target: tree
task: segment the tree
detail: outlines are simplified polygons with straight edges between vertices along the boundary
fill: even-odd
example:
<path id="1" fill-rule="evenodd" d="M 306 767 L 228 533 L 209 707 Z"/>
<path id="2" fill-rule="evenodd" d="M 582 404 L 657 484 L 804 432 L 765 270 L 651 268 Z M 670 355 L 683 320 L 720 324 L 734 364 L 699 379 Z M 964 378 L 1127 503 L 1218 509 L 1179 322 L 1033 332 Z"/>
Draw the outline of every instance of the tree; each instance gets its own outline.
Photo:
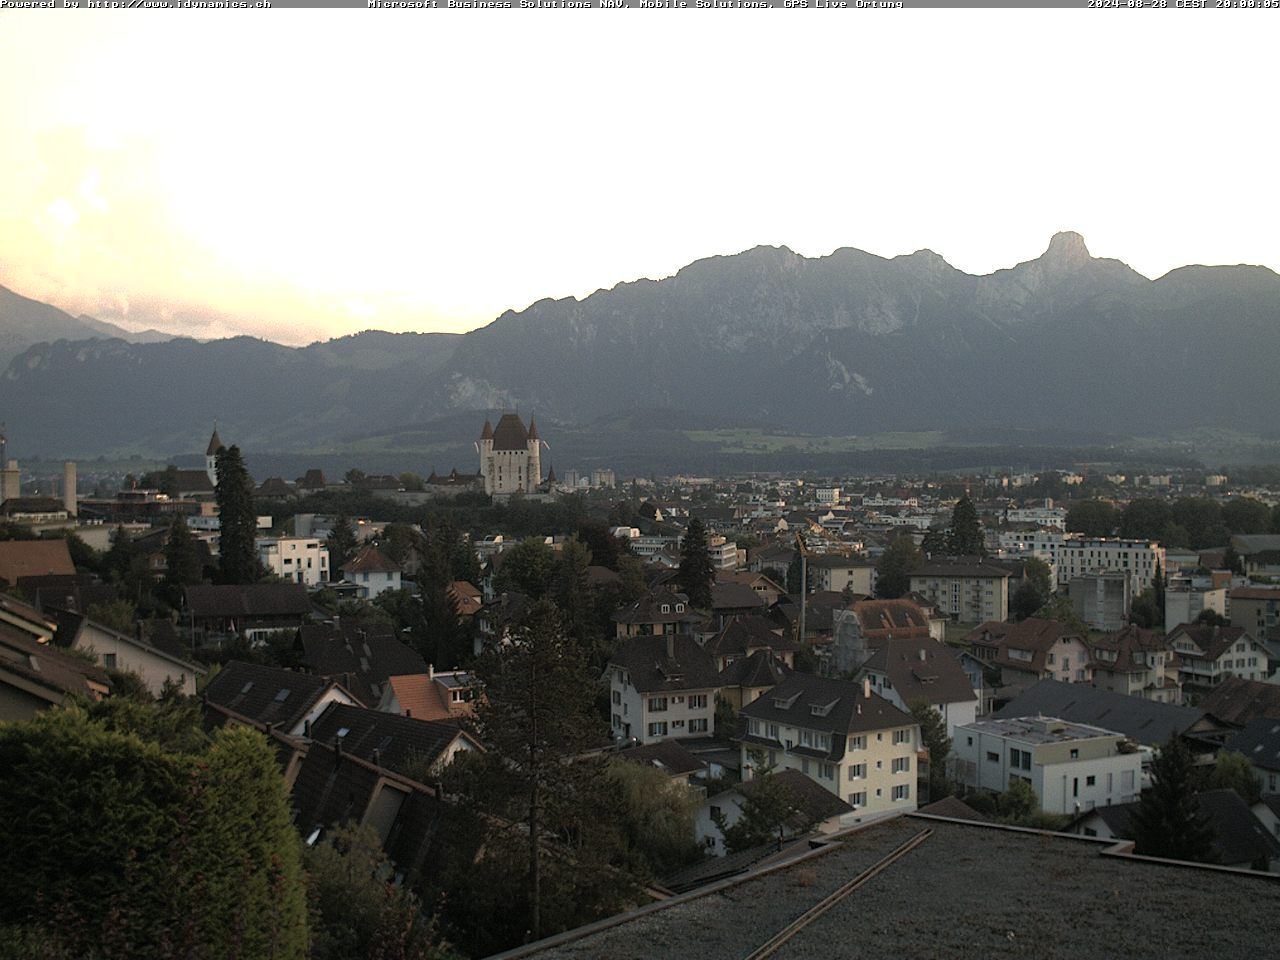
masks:
<path id="1" fill-rule="evenodd" d="M 1038 618 L 1058 621 L 1068 628 L 1068 632 L 1082 637 L 1087 637 L 1089 633 L 1089 627 L 1077 614 L 1069 598 L 1062 594 L 1053 594 L 1047 603 L 1033 615 Z"/>
<path id="2" fill-rule="evenodd" d="M 1152 786 L 1142 794 L 1138 807 L 1132 817 L 1136 853 L 1142 855 L 1200 862 L 1212 862 L 1215 857 L 1212 847 L 1213 831 L 1201 813 L 1195 794 L 1194 758 L 1185 743 L 1175 733 L 1160 750 L 1152 765 Z"/>
<path id="3" fill-rule="evenodd" d="M 793 554 L 785 574 L 785 587 L 788 594 L 797 595 L 807 588 L 807 584 L 802 584 L 802 572 L 804 568 L 803 561 L 800 553 L 797 549 Z"/>
<path id="4" fill-rule="evenodd" d="M 1271 509 L 1259 500 L 1249 497 L 1242 497 L 1224 504 L 1221 509 L 1221 521 L 1232 534 L 1266 534 L 1270 528 Z"/>
<path id="5" fill-rule="evenodd" d="M 773 774 L 773 769 L 759 751 L 752 751 L 750 755 L 754 772 L 752 779 L 743 783 L 739 788 L 742 799 L 739 804 L 740 816 L 731 825 L 722 811 L 713 811 L 712 818 L 723 837 L 726 851 L 731 854 L 779 840 L 787 830 L 800 831 L 807 829 L 810 824 L 802 820 L 798 800 L 780 779 Z"/>
<path id="6" fill-rule="evenodd" d="M 425 918 L 415 893 L 392 882 L 394 868 L 384 855 L 379 838 L 372 828 L 348 825 L 337 828 L 305 853 L 311 936 L 310 960 L 427 960 L 444 955 L 436 926 Z"/>
<path id="7" fill-rule="evenodd" d="M 239 448 L 234 445 L 221 449 L 217 454 L 215 495 L 219 510 L 220 536 L 220 578 L 224 583 L 241 584 L 253 583 L 260 579 L 260 567 L 256 550 L 256 516 L 253 503 L 253 482 L 243 462 Z"/>
<path id="8" fill-rule="evenodd" d="M 946 550 L 950 555 L 985 556 L 986 550 L 983 528 L 971 499 L 966 493 L 957 503 L 953 509 L 952 518 L 945 537 Z"/>
<path id="9" fill-rule="evenodd" d="M 108 602 L 90 604 L 86 612 L 88 619 L 121 633 L 132 634 L 137 618 L 136 608 L 127 600 L 118 599 Z"/>
<path id="10" fill-rule="evenodd" d="M 920 566 L 922 558 L 909 534 L 903 534 L 891 542 L 881 556 L 877 564 L 876 596 L 886 599 L 899 598 L 910 590 L 910 573 Z"/>
<path id="11" fill-rule="evenodd" d="M 330 579 L 335 581 L 341 579 L 343 569 L 354 556 L 358 542 L 354 528 L 345 512 L 341 512 L 335 520 L 326 541 L 329 553 L 329 569 Z"/>
<path id="12" fill-rule="evenodd" d="M 685 532 L 681 547 L 681 557 L 678 573 L 678 580 L 692 607 L 710 609 L 712 602 L 711 590 L 715 575 L 710 556 L 706 528 L 699 517 L 691 517 Z"/>
<path id="13" fill-rule="evenodd" d="M 1040 809 L 1040 802 L 1031 785 L 1021 778 L 1010 778 L 1009 787 L 997 798 L 997 808 L 1003 822 L 1016 822 L 1024 820 Z"/>
<path id="14" fill-rule="evenodd" d="M 1147 587 L 1133 600 L 1130 613 L 1130 622 L 1144 629 L 1157 629 L 1163 627 L 1164 611 L 1158 604 L 1154 587 Z"/>
<path id="15" fill-rule="evenodd" d="M 33 925 L 43 933 L 53 956 L 144 958 L 230 956 L 302 959 L 307 947 L 305 900 L 298 841 L 282 776 L 263 735 L 245 726 L 220 730 L 204 744 L 189 750 L 151 740 L 147 723 L 125 716 L 154 708 L 134 703 L 111 706 L 111 717 L 93 717 L 78 707 L 48 710 L 30 722 L 0 725 L 0 871 L 24 879 L 0 901 L 0 923 Z M 191 712 L 190 737 L 199 737 L 198 713 Z"/>
<path id="16" fill-rule="evenodd" d="M 1171 509 L 1171 522 L 1185 528 L 1189 536 L 1189 547 L 1197 550 L 1226 545 L 1230 536 L 1222 518 L 1222 508 L 1218 502 L 1209 498 L 1197 497 L 1176 500 Z"/>
<path id="17" fill-rule="evenodd" d="M 1114 506 L 1106 501 L 1094 500 L 1084 500 L 1075 502 L 1069 507 L 1065 521 L 1067 531 L 1080 533 L 1087 537 L 1106 537 L 1114 534 L 1119 518 Z"/>
<path id="18" fill-rule="evenodd" d="M 1215 764 L 1204 779 L 1202 789 L 1232 789 L 1251 806 L 1261 799 L 1261 783 L 1247 757 L 1240 753 L 1232 751 L 1222 751 L 1217 756 Z"/>
<path id="19" fill-rule="evenodd" d="M 541 537 L 529 537 L 502 553 L 498 568 L 493 580 L 495 592 L 517 591 L 533 599 L 539 599 L 547 592 L 556 560 L 554 550 Z"/>
<path id="20" fill-rule="evenodd" d="M 617 810 L 622 834 L 635 860 L 631 871 L 646 877 L 661 877 L 681 867 L 698 861 L 703 854 L 694 839 L 694 820 L 700 805 L 699 795 L 685 785 L 673 782 L 666 771 L 618 757 L 608 762 L 605 769 L 607 780 L 617 793 Z"/>
<path id="21" fill-rule="evenodd" d="M 952 740 L 947 733 L 946 722 L 938 711 L 923 700 L 916 700 L 910 706 L 910 712 L 920 725 L 922 742 L 929 752 L 929 788 L 928 801 L 933 802 L 948 796 L 952 791 L 951 784 L 947 777 L 947 764 L 952 747 Z"/>
<path id="22" fill-rule="evenodd" d="M 172 521 L 165 550 L 166 564 L 165 583 L 169 593 L 170 603 L 174 606 L 180 606 L 182 587 L 201 583 L 203 571 L 196 541 L 183 516 L 179 514 Z"/>
<path id="23" fill-rule="evenodd" d="M 492 770 L 505 781 L 505 789 L 493 792 L 519 816 L 527 845 L 524 887 L 512 908 L 523 912 L 530 941 L 543 935 L 543 875 L 548 829 L 598 814 L 591 799 L 601 780 L 592 764 L 574 761 L 588 748 L 604 740 L 603 723 L 592 709 L 596 681 L 578 647 L 566 636 L 557 610 L 549 601 L 536 602 L 515 629 L 510 643 L 497 645 L 479 657 L 473 670 L 484 686 L 485 696 L 476 707 L 476 725 L 489 750 Z"/>
<path id="24" fill-rule="evenodd" d="M 1138 498 L 1129 502 L 1121 512 L 1119 526 L 1119 535 L 1124 538 L 1139 539 L 1161 539 L 1171 519 L 1171 511 L 1166 501 L 1150 498 Z"/>
<path id="25" fill-rule="evenodd" d="M 1024 575 L 1023 580 L 1010 599 L 1010 611 L 1016 620 L 1021 621 L 1034 614 L 1048 602 L 1052 594 L 1051 571 L 1047 563 L 1035 556 L 1024 561 Z"/>
<path id="26" fill-rule="evenodd" d="M 591 552 L 574 536 L 565 541 L 553 568 L 549 596 L 558 608 L 567 634 L 588 656 L 592 663 L 603 669 L 604 665 L 600 658 L 602 636 L 594 602 L 594 592 L 588 580 L 587 570 L 592 560 Z"/>

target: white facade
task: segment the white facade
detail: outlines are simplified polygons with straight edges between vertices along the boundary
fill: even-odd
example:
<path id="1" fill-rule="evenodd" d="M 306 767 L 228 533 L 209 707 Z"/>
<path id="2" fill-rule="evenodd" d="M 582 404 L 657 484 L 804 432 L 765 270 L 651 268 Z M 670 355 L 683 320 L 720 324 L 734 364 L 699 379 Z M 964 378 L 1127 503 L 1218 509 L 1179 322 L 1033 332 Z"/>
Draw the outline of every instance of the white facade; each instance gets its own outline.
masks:
<path id="1" fill-rule="evenodd" d="M 715 689 L 642 693 L 631 683 L 628 671 L 617 665 L 610 665 L 611 728 L 614 738 L 620 740 L 634 740 L 641 744 L 649 744 L 668 739 L 713 735 L 714 728 Z"/>
<path id="2" fill-rule="evenodd" d="M 1165 626 L 1169 629 L 1181 624 L 1194 623 L 1204 610 L 1213 610 L 1221 616 L 1227 617 L 1227 587 L 1213 587 L 1207 583 L 1197 583 L 1198 578 L 1186 577 L 1173 577 L 1168 580 L 1165 596 Z"/>
<path id="3" fill-rule="evenodd" d="M 1059 507 L 1045 506 L 1030 508 L 1011 508 L 1006 511 L 1005 520 L 1010 523 L 1030 523 L 1065 531 L 1066 510 Z"/>
<path id="4" fill-rule="evenodd" d="M 1136 745 L 1130 746 L 1121 734 L 1081 724 L 1070 723 L 1052 718 L 1039 717 L 980 721 L 958 728 L 953 739 L 957 779 L 968 787 L 995 792 L 1005 792 L 1013 779 L 1021 779 L 1031 785 L 1045 812 L 1073 815 L 1092 808 L 1137 800 L 1141 787 L 1142 757 Z"/>
<path id="5" fill-rule="evenodd" d="M 1135 593 L 1152 586 L 1157 566 L 1166 569 L 1165 549 L 1156 541 L 1113 538 L 1088 538 L 1055 530 L 1000 532 L 998 539 L 1001 549 L 1016 555 L 1038 557 L 1048 562 L 1056 571 L 1059 586 L 1068 584 L 1074 577 L 1098 571 L 1125 571 L 1132 575 Z"/>
<path id="6" fill-rule="evenodd" d="M 929 702 L 929 706 L 937 710 L 945 722 L 948 735 L 954 737 L 957 727 L 976 722 L 979 703 L 976 690 L 973 698 L 966 701 L 942 702 Z M 886 673 L 868 667 L 864 673 L 871 682 L 872 691 L 890 701 L 896 708 L 910 713 L 911 706 L 904 701 Z"/>
<path id="7" fill-rule="evenodd" d="M 300 537 L 263 538 L 256 541 L 260 561 L 270 573 L 285 580 L 310 586 L 317 586 L 329 580 L 329 551 L 326 542 L 318 539 Z"/>

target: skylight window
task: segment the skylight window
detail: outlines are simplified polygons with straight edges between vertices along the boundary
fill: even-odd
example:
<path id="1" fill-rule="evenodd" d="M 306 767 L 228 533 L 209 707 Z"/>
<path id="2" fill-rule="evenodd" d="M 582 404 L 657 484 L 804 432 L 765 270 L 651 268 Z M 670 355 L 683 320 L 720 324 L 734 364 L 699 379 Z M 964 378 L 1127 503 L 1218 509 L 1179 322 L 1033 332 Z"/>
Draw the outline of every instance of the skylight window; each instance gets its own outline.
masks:
<path id="1" fill-rule="evenodd" d="M 275 695 L 275 702 L 279 702 L 281 703 L 288 699 L 291 692 L 288 688 L 283 688 Z"/>
<path id="2" fill-rule="evenodd" d="M 339 738 L 344 738 L 348 735 L 350 731 L 348 727 L 341 727 L 337 732 L 336 736 Z"/>
<path id="3" fill-rule="evenodd" d="M 248 681 L 242 688 L 240 692 L 242 695 L 248 693 L 252 689 L 254 685 L 254 681 Z"/>

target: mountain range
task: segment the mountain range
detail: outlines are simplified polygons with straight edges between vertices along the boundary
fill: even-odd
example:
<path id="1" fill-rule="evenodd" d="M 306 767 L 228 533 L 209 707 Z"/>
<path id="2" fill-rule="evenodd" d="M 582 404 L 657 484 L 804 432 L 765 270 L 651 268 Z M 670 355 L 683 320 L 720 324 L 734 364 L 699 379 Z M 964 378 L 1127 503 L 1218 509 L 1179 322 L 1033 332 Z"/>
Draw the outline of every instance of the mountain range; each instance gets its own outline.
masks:
<path id="1" fill-rule="evenodd" d="M 250 450 L 308 453 L 408 450 L 469 466 L 471 442 L 486 414 L 511 406 L 534 414 L 553 445 L 557 434 L 603 458 L 636 453 L 636 442 L 662 444 L 661 436 L 717 428 L 844 436 L 894 431 L 935 431 L 972 437 L 1018 430 L 1044 444 L 1066 434 L 1149 435 L 1196 427 L 1227 427 L 1273 435 L 1280 401 L 1280 275 L 1259 266 L 1186 266 L 1151 281 L 1117 260 L 1092 257 L 1078 233 L 1058 233 L 1041 257 L 982 277 L 963 273 L 929 250 L 887 259 L 851 248 L 808 259 L 782 246 L 695 261 L 670 278 L 624 283 L 581 299 L 543 300 L 464 335 L 363 333 L 297 349 L 245 337 L 206 342 L 180 338 L 145 343 L 0 290 L 0 347 L 17 350 L 23 337 L 44 336 L 13 356 L 0 379 L 0 408 L 32 449 L 63 455 L 191 450 L 216 417 L 224 435 Z"/>

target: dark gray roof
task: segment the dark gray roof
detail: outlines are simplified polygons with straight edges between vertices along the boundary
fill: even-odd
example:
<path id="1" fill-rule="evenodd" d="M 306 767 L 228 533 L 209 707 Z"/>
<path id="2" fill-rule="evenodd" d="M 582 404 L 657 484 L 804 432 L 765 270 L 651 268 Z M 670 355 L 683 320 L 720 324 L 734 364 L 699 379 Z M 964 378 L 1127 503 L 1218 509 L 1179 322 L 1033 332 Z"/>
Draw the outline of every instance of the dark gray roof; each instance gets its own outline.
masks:
<path id="1" fill-rule="evenodd" d="M 790 803 L 798 809 L 791 825 L 797 829 L 804 829 L 828 819 L 853 812 L 853 808 L 839 797 L 799 770 L 789 768 L 763 777 L 744 782 L 736 790 L 749 797 L 768 783 L 779 785 Z"/>
<path id="2" fill-rule="evenodd" d="M 1071 722 L 1091 725 L 1122 734 L 1146 745 L 1162 744 L 1175 734 L 1182 734 L 1203 717 L 1202 710 L 1151 701 L 1128 695 L 1101 690 L 1084 683 L 1066 683 L 1048 679 L 1039 681 L 1025 690 L 993 715 L 995 719 L 1035 716 L 1052 716 Z"/>
<path id="3" fill-rule="evenodd" d="M 493 432 L 493 451 L 522 451 L 527 450 L 529 434 L 517 413 L 504 413 Z"/>
<path id="4" fill-rule="evenodd" d="M 990 818 L 971 807 L 962 800 L 955 796 L 949 796 L 931 803 L 919 809 L 919 813 L 955 819 L 977 822 L 993 822 Z"/>
<path id="5" fill-rule="evenodd" d="M 1244 728 L 1225 742 L 1224 749 L 1243 754 L 1253 766 L 1272 771 L 1280 771 L 1280 719 L 1258 718 L 1248 723 Z"/>
<path id="6" fill-rule="evenodd" d="M 733 656 L 744 657 L 751 651 L 762 648 L 767 648 L 776 652 L 796 649 L 795 643 L 776 632 L 776 625 L 766 617 L 754 615 L 746 615 L 733 618 L 718 632 L 705 642 L 704 647 L 714 657 Z"/>
<path id="7" fill-rule="evenodd" d="M 718 686 L 718 672 L 711 656 L 691 638 L 681 635 L 667 636 L 638 636 L 624 640 L 609 662 L 627 669 L 631 684 L 642 693 L 669 691 L 714 689 Z M 675 657 L 669 656 L 669 645 L 674 651 Z"/>
<path id="8" fill-rule="evenodd" d="M 347 730 L 341 739 L 343 751 L 406 776 L 422 779 L 425 770 L 438 761 L 448 747 L 464 731 L 455 723 L 422 720 L 332 702 L 313 723 L 311 729 L 312 739 L 333 747 L 340 731 Z"/>
<path id="9" fill-rule="evenodd" d="M 837 734 L 854 733 L 915 725 L 917 721 L 860 683 L 793 672 L 785 681 L 741 709 L 741 715 L 764 722 L 790 725 Z M 843 756 L 846 744 L 845 736 L 833 736 L 830 757 L 835 761 Z"/>
<path id="10" fill-rule="evenodd" d="M 1261 858 L 1269 860 L 1280 858 L 1280 843 L 1253 814 L 1248 804 L 1233 789 L 1217 789 L 1196 794 L 1201 815 L 1214 834 L 1212 844 L 1217 863 L 1228 866 L 1248 865 Z M 1092 815 L 1098 815 L 1117 838 L 1134 839 L 1132 818 L 1140 805 L 1140 801 L 1097 808 L 1077 817 L 1073 823 L 1079 823 Z"/>
<path id="11" fill-rule="evenodd" d="M 702 771 L 707 769 L 707 764 L 695 756 L 683 746 L 674 740 L 666 739 L 652 744 L 632 747 L 618 752 L 616 756 L 621 759 L 647 766 L 653 766 L 673 776 L 685 775 Z"/>
<path id="12" fill-rule="evenodd" d="M 966 674 L 952 652 L 935 640 L 922 638 L 881 640 L 865 665 L 866 669 L 886 674 L 903 703 L 910 704 L 919 699 L 931 705 L 974 701 L 977 696 Z"/>
<path id="13" fill-rule="evenodd" d="M 726 582 L 713 584 L 711 589 L 712 603 L 712 608 L 718 610 L 750 609 L 766 607 L 766 601 L 762 596 L 745 584 L 730 581 Z"/>
<path id="14" fill-rule="evenodd" d="M 1222 721 L 1238 726 L 1244 726 L 1251 721 L 1260 717 L 1280 718 L 1280 685 L 1236 677 L 1231 677 L 1221 682 L 1207 693 L 1200 703 L 1200 709 Z"/>
<path id="15" fill-rule="evenodd" d="M 775 686 L 784 680 L 790 670 L 767 649 L 757 649 L 749 656 L 737 659 L 730 663 L 720 672 L 719 685 L 723 687 L 733 686 L 754 688 Z"/>
<path id="16" fill-rule="evenodd" d="M 204 695 L 208 700 L 259 723 L 273 723 L 288 731 L 297 725 L 330 685 L 327 679 L 281 668 L 232 660 L 221 668 L 205 688 Z"/>
<path id="17" fill-rule="evenodd" d="M 245 585 L 195 585 L 186 587 L 185 594 L 189 612 L 197 618 L 251 618 L 273 616 L 289 616 L 304 617 L 311 612 L 311 604 L 305 585 L 293 583 L 270 583 Z"/>
<path id="18" fill-rule="evenodd" d="M 967 577 L 998 578 L 1011 576 L 1008 570 L 975 557 L 938 557 L 926 561 L 922 566 L 911 572 L 910 577 Z"/>
<path id="19" fill-rule="evenodd" d="M 388 677 L 427 673 L 427 663 L 416 650 L 399 640 L 391 625 L 348 621 L 337 623 L 305 624 L 299 628 L 299 642 L 303 648 L 302 661 L 311 672 L 339 681 L 360 700 L 371 706 L 375 705 L 383 693 Z"/>
<path id="20" fill-rule="evenodd" d="M 1122 956 L 1129 960 L 1167 960 L 1171 957 L 1259 957 L 1273 955 L 1280 888 L 1274 877 L 1146 861 L 1102 853 L 1111 845 L 1072 836 L 903 815 L 852 830 L 806 857 L 688 894 L 558 938 L 510 951 L 507 958 L 536 956 L 545 960 L 648 960 L 658 953 L 712 960 L 738 960 L 753 953 L 811 907 L 924 831 L 933 833 L 790 938 L 776 957 L 923 960 L 950 958 L 1086 960 Z M 1249 908 L 1223 913 L 1205 905 L 1249 904 Z M 1159 922 L 1135 927 L 1135 917 L 1159 917 Z"/>

